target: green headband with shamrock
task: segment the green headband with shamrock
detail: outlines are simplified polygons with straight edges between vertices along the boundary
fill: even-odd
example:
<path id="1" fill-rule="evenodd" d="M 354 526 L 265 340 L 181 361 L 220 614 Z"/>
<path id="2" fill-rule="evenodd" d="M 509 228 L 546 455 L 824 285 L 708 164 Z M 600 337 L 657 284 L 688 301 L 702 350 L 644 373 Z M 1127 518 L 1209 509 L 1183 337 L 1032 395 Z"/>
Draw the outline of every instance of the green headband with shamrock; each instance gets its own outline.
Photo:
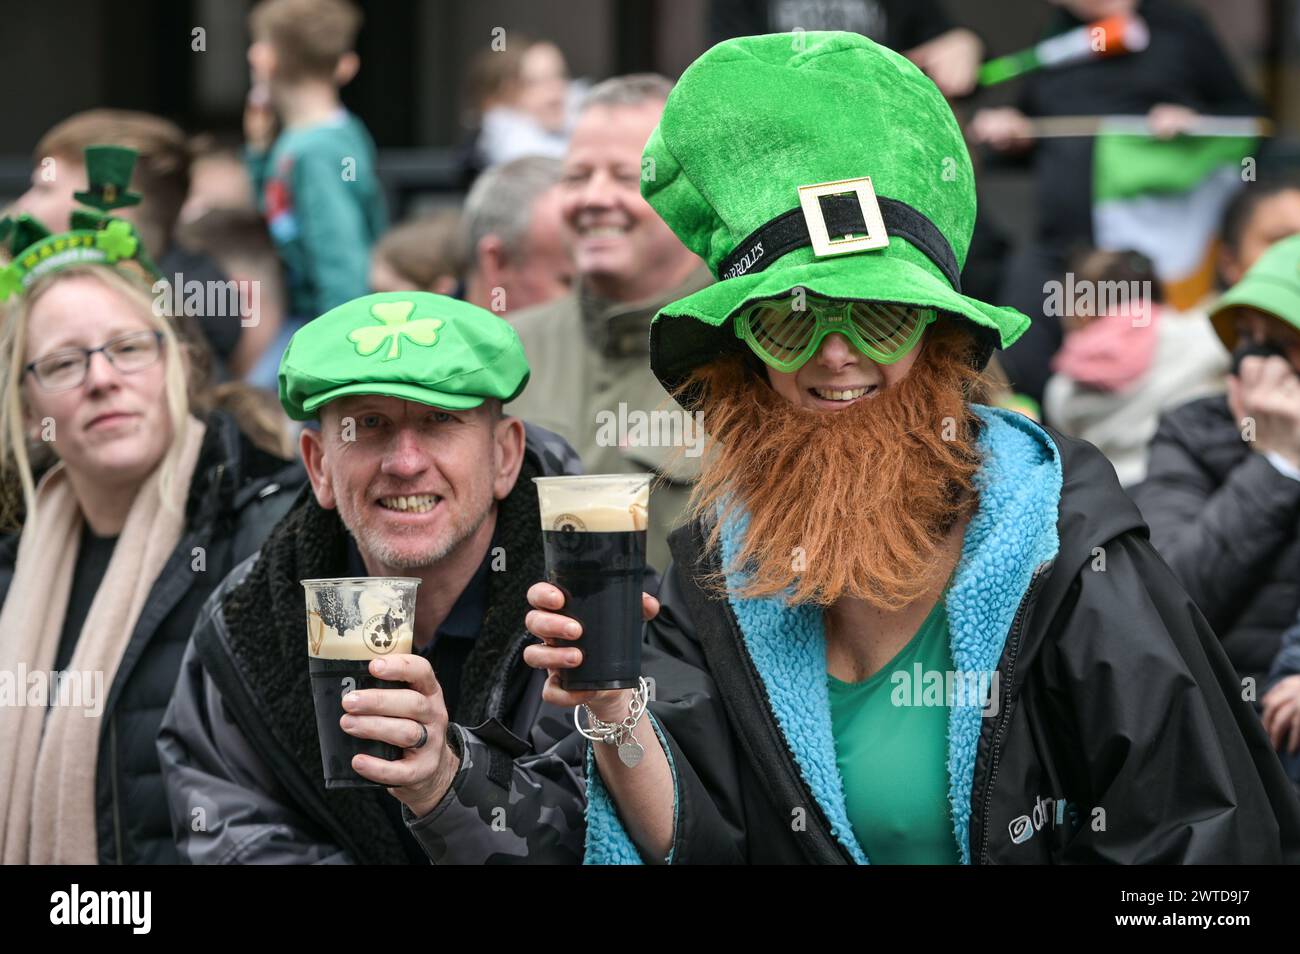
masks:
<path id="1" fill-rule="evenodd" d="M 74 199 L 90 208 L 74 210 L 71 217 L 71 230 L 53 234 L 34 218 L 26 214 L 0 219 L 0 242 L 8 240 L 13 254 L 13 260 L 0 271 L 0 302 L 22 292 L 43 275 L 69 267 L 85 264 L 101 264 L 113 266 L 125 261 L 135 261 L 157 278 L 158 270 L 150 259 L 138 234 L 130 222 L 108 215 L 112 210 L 138 204 L 142 196 L 128 189 L 137 154 L 133 150 L 114 146 L 90 146 L 84 151 L 89 183 L 88 191 L 74 193 Z"/>

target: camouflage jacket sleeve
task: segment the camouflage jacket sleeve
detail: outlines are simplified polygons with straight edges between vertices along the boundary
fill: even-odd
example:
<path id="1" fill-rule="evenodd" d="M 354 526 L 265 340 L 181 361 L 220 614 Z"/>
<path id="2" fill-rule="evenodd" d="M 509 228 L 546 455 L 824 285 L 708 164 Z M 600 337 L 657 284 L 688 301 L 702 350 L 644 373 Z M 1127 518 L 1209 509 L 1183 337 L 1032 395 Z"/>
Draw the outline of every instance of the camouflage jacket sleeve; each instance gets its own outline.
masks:
<path id="1" fill-rule="evenodd" d="M 460 769 L 440 803 L 425 816 L 416 817 L 403 806 L 403 814 L 409 829 L 434 864 L 528 863 L 533 864 L 579 863 L 582 857 L 585 829 L 584 743 L 575 731 L 541 754 L 527 754 L 529 747 L 494 720 L 472 729 L 451 724 L 447 739 L 460 758 Z"/>

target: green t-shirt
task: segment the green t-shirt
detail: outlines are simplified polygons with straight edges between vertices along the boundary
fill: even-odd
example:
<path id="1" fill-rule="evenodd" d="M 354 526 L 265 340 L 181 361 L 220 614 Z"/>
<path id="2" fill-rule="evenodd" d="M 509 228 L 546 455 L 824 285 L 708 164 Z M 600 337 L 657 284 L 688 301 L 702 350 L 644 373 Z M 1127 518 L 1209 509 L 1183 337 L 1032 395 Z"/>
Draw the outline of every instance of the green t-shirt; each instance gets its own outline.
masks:
<path id="1" fill-rule="evenodd" d="M 915 686 L 918 672 L 948 674 L 953 668 L 945 603 L 941 596 L 914 637 L 893 660 L 863 682 L 847 683 L 828 675 L 833 735 L 849 819 L 857 839 L 872 864 L 956 864 L 960 861 L 948 799 L 947 746 L 949 708 L 945 705 L 915 705 L 923 699 L 924 675 L 921 686 Z"/>

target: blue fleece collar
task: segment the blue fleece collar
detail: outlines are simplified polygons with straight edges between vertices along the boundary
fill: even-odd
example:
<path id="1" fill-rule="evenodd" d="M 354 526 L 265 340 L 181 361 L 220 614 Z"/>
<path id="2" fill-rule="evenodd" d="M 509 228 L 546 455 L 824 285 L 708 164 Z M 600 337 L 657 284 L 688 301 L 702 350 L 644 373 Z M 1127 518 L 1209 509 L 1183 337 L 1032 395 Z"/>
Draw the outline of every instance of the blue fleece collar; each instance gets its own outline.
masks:
<path id="1" fill-rule="evenodd" d="M 1054 557 L 1060 547 L 1056 528 L 1062 482 L 1059 452 L 1045 431 L 1020 414 L 979 405 L 973 409 L 985 422 L 978 443 L 982 464 L 975 478 L 980 503 L 967 528 L 961 558 L 947 597 L 951 653 L 956 670 L 967 673 L 990 673 L 995 670 L 1016 611 L 1037 566 Z M 730 600 L 749 653 L 765 687 L 771 708 L 800 772 L 830 824 L 832 833 L 859 864 L 868 861 L 851 828 L 835 754 L 826 677 L 825 638 L 820 607 L 786 605 L 781 596 L 742 600 L 731 595 Z M 969 864 L 970 800 L 982 711 L 976 704 L 950 707 L 947 769 L 955 838 L 963 864 Z M 638 858 L 595 771 L 590 773 L 586 863 L 628 862 Z M 732 566 L 743 542 L 749 518 L 742 511 L 721 527 L 722 566 Z M 733 591 L 744 581 L 740 574 L 728 573 L 728 588 Z"/>
<path id="2" fill-rule="evenodd" d="M 1022 414 L 995 408 L 975 407 L 986 424 L 980 443 L 984 464 L 976 480 L 980 498 L 980 509 L 967 528 L 960 562 L 946 601 L 954 668 L 965 673 L 991 673 L 995 671 L 1017 610 L 1038 567 L 1056 556 L 1060 547 L 1057 526 L 1063 478 L 1059 450 L 1046 432 Z M 969 842 L 970 802 L 982 711 L 978 706 L 953 706 L 949 717 L 949 800 L 962 864 L 971 863 Z"/>

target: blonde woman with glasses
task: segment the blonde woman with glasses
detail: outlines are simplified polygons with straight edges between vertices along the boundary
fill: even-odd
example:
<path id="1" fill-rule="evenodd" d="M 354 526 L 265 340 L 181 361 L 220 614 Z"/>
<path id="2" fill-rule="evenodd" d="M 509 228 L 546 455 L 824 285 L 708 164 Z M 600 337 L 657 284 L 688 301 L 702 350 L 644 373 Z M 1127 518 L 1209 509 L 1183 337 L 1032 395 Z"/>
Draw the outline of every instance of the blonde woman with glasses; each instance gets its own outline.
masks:
<path id="1" fill-rule="evenodd" d="M 238 420 L 211 405 L 212 393 L 203 388 L 203 357 L 156 308 L 150 278 L 131 261 L 89 254 L 102 246 L 121 255 L 134 247 L 103 240 L 107 219 L 92 229 L 51 236 L 35 224 L 37 242 L 14 255 L 15 269 L 0 269 L 0 294 L 6 295 L 0 339 L 0 511 L 12 536 L 0 537 L 0 805 L 0 859 L 5 863 L 163 863 L 177 860 L 154 744 L 194 619 L 211 589 L 240 561 L 251 554 L 290 502 L 301 471 L 245 434 L 274 435 L 277 421 Z M 86 256 L 65 267 L 23 269 L 77 249 L 82 236 Z"/>

